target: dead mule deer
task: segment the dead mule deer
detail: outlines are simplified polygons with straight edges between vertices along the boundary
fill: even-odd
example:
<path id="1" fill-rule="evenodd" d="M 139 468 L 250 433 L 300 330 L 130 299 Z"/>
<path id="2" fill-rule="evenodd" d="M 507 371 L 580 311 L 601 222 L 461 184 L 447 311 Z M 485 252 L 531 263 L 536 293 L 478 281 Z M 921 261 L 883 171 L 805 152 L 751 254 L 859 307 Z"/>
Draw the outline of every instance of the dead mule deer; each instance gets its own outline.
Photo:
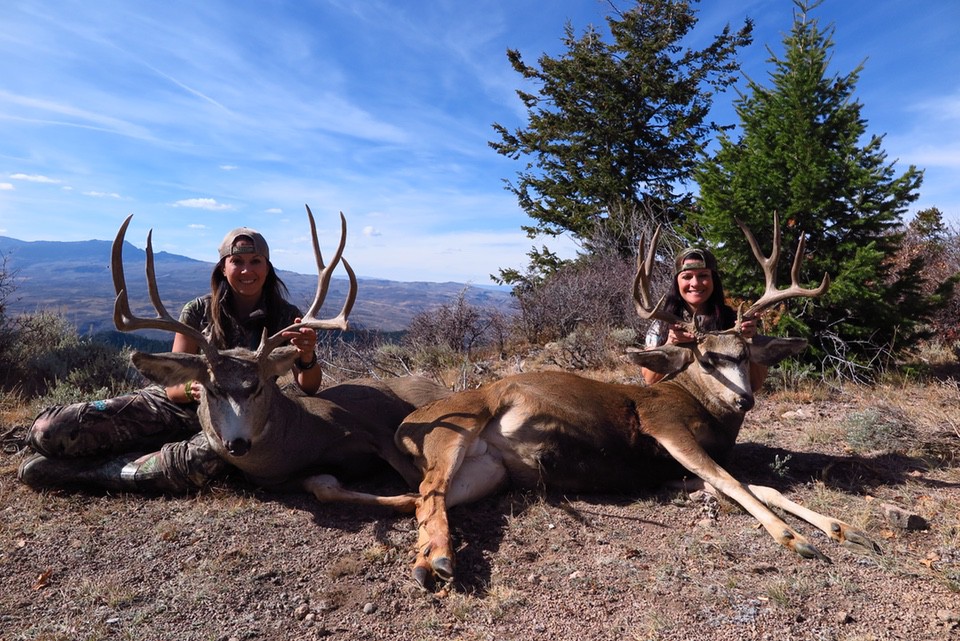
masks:
<path id="1" fill-rule="evenodd" d="M 175 353 L 133 353 L 133 364 L 149 379 L 167 386 L 194 379 L 203 385 L 198 414 L 205 436 L 219 455 L 242 471 L 254 483 L 267 486 L 295 483 L 308 472 L 356 473 L 385 460 L 413 485 L 421 476 L 407 455 L 401 454 L 394 443 L 394 432 L 404 417 L 415 408 L 449 394 L 446 389 L 427 379 L 408 377 L 383 380 L 359 379 L 328 388 L 308 397 L 282 394 L 276 379 L 290 370 L 298 354 L 295 348 L 283 345 L 283 332 L 309 327 L 317 329 L 344 329 L 357 294 L 357 279 L 342 255 L 346 239 L 346 221 L 341 212 L 341 239 L 330 265 L 324 267 L 312 212 L 307 208 L 318 272 L 318 283 L 314 301 L 300 322 L 268 337 L 265 331 L 256 352 L 241 348 L 217 350 L 202 332 L 171 317 L 160 300 L 154 267 L 151 233 L 147 236 L 146 271 L 149 295 L 158 316 L 153 319 L 136 317 L 131 313 L 122 264 L 122 247 L 131 216 L 124 221 L 113 244 L 111 263 L 116 294 L 114 321 L 119 330 L 156 329 L 181 333 L 197 342 L 203 354 Z M 333 271 L 341 261 L 349 277 L 349 292 L 340 313 L 332 319 L 316 318 L 326 296 Z"/>
<path id="2" fill-rule="evenodd" d="M 735 501 L 760 522 L 775 541 L 806 558 L 827 559 L 804 537 L 769 509 L 775 506 L 810 523 L 840 543 L 872 553 L 879 549 L 864 533 L 839 520 L 824 516 L 791 502 L 772 488 L 743 484 L 717 464 L 730 454 L 747 411 L 755 404 L 749 376 L 749 362 L 772 365 L 805 349 L 806 341 L 800 338 L 742 337 L 738 326 L 726 331 L 702 331 L 693 323 L 686 323 L 686 329 L 697 336 L 696 343 L 631 351 L 634 362 L 669 376 L 652 387 L 606 383 L 563 372 L 538 372 L 511 376 L 483 387 L 454 394 L 413 411 L 397 430 L 399 448 L 413 456 L 422 474 L 418 492 L 405 507 L 415 510 L 419 535 L 414 577 L 424 587 L 435 579 L 450 580 L 454 577 L 454 555 L 447 517 L 448 507 L 480 499 L 504 487 L 545 488 L 571 492 L 629 492 L 694 474 L 712 489 Z M 792 297 L 819 297 L 830 285 L 827 275 L 817 289 L 804 289 L 797 282 L 803 251 L 802 239 L 793 266 L 791 287 L 777 290 L 775 271 L 780 249 L 779 221 L 775 218 L 774 246 L 770 258 L 763 256 L 751 232 L 741 225 L 766 275 L 766 292 L 740 319 Z M 642 238 L 633 294 L 639 316 L 680 324 L 684 321 L 663 310 L 663 299 L 654 306 L 648 290 L 659 230 L 645 256 Z M 306 481 L 319 499 L 380 503 L 380 497 L 347 491 L 318 478 Z M 385 497 L 387 504 L 396 505 L 403 497 Z"/>

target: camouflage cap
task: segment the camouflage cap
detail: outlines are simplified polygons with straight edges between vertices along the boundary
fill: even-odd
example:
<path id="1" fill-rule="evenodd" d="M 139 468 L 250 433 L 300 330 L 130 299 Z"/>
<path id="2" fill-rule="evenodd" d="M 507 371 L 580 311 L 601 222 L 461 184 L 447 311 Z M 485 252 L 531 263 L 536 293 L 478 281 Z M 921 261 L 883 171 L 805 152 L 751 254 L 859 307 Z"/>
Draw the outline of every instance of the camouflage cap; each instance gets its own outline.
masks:
<path id="1" fill-rule="evenodd" d="M 717 263 L 715 258 L 711 252 L 701 248 L 691 247 L 685 249 L 678 253 L 675 262 L 675 275 L 679 274 L 683 271 L 693 269 L 708 269 L 717 273 Z"/>

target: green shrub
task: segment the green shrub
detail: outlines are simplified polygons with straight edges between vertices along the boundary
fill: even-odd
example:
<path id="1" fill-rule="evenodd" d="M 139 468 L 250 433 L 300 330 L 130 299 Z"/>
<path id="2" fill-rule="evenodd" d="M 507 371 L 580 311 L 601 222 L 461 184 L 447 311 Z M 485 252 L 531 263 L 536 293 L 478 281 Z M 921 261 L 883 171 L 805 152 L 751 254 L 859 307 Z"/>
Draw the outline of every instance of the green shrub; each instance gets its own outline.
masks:
<path id="1" fill-rule="evenodd" d="M 907 451 L 915 435 L 915 430 L 902 411 L 897 408 L 882 404 L 874 408 L 849 414 L 842 423 L 847 443 L 857 452 L 878 452 L 901 453 Z"/>

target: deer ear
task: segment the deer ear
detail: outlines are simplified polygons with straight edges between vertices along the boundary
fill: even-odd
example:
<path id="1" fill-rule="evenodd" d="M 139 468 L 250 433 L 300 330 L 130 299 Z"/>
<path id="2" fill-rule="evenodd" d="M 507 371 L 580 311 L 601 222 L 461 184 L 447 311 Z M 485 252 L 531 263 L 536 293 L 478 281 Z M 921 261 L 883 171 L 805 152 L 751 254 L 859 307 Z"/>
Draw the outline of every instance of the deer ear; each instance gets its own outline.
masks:
<path id="1" fill-rule="evenodd" d="M 650 349 L 627 348 L 627 357 L 634 363 L 658 373 L 666 375 L 678 372 L 688 365 L 693 359 L 693 353 L 689 348 L 679 347 L 672 345 L 666 345 Z"/>
<path id="2" fill-rule="evenodd" d="M 772 366 L 784 359 L 797 354 L 807 347 L 808 341 L 803 338 L 785 338 L 756 335 L 749 340 L 750 361 L 767 366 Z"/>
<path id="3" fill-rule="evenodd" d="M 174 352 L 155 354 L 138 352 L 134 352 L 131 357 L 131 361 L 138 370 L 149 379 L 164 386 L 173 386 L 188 380 L 195 380 L 204 381 L 208 379 L 206 362 L 202 355 Z"/>
<path id="4" fill-rule="evenodd" d="M 264 374 L 269 377 L 277 377 L 289 372 L 298 356 L 298 351 L 295 347 L 287 345 L 276 349 L 270 352 L 268 358 L 261 361 L 261 367 Z"/>

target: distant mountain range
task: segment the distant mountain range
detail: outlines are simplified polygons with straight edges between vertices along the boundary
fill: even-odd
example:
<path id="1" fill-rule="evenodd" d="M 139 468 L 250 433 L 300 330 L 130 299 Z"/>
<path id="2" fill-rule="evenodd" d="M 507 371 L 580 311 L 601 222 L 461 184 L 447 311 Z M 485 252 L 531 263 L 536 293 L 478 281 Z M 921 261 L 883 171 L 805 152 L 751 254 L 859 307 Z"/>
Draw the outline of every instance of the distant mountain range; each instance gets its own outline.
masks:
<path id="1" fill-rule="evenodd" d="M 111 241 L 92 240 L 76 242 L 26 241 L 0 236 L 0 256 L 15 288 L 7 301 L 7 314 L 57 311 L 77 326 L 81 334 L 113 330 L 113 305 L 115 297 L 110 270 Z M 394 332 L 404 330 L 416 313 L 455 301 L 461 290 L 471 305 L 509 310 L 512 299 L 507 290 L 457 283 L 405 282 L 376 279 L 359 279 L 358 299 L 350 318 L 352 328 Z M 164 252 L 156 252 L 155 263 L 159 291 L 166 309 L 176 318 L 186 301 L 209 291 L 209 280 L 214 264 Z M 126 242 L 123 252 L 125 272 L 131 305 L 135 314 L 152 318 L 156 315 L 149 301 L 144 273 L 146 252 Z M 291 293 L 291 301 L 306 311 L 316 292 L 317 276 L 277 270 Z M 336 316 L 343 303 L 348 287 L 346 278 L 334 277 L 320 316 Z"/>

